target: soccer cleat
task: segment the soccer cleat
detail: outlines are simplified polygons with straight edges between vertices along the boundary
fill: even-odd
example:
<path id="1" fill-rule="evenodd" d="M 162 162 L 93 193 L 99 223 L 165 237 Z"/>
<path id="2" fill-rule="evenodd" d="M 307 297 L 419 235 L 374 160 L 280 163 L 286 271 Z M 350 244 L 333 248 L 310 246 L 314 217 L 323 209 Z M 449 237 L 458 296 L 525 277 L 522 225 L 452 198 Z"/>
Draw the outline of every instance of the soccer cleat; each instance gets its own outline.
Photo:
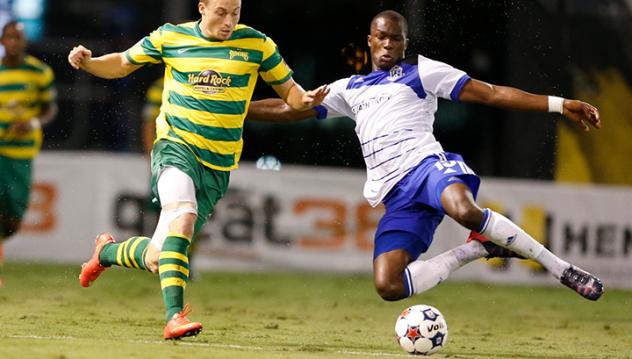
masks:
<path id="1" fill-rule="evenodd" d="M 515 258 L 526 259 L 520 255 L 509 249 L 500 246 L 492 242 L 481 234 L 471 230 L 466 242 L 470 242 L 473 240 L 480 242 L 488 253 L 485 257 L 486 259 L 499 258 Z"/>
<path id="2" fill-rule="evenodd" d="M 99 276 L 102 272 L 108 268 L 108 267 L 100 265 L 99 256 L 104 246 L 109 243 L 114 243 L 115 241 L 112 236 L 108 233 L 101 233 L 96 237 L 95 242 L 95 249 L 93 254 L 89 261 L 83 264 L 79 277 L 80 283 L 82 287 L 89 287 Z"/>
<path id="3" fill-rule="evenodd" d="M 601 280 L 595 276 L 577 267 L 571 265 L 571 266 L 564 270 L 560 279 L 561 283 L 577 292 L 578 294 L 587 299 L 594 301 L 600 298 L 604 291 L 603 284 Z"/>
<path id="4" fill-rule="evenodd" d="M 202 331 L 202 324 L 198 322 L 192 322 L 186 317 L 191 311 L 190 305 L 186 304 L 182 310 L 178 313 L 174 314 L 173 316 L 166 325 L 164 329 L 163 335 L 164 339 L 168 340 L 173 339 L 180 339 L 184 337 L 196 336 L 198 334 Z"/>

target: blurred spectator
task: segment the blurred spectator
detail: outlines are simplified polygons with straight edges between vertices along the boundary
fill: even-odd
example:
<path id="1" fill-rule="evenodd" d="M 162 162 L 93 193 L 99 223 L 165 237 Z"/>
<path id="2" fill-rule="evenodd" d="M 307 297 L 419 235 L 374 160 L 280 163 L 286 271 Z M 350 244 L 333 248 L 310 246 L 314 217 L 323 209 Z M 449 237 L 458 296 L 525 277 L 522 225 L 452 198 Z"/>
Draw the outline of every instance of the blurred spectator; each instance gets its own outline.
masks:
<path id="1" fill-rule="evenodd" d="M 0 268 L 3 262 L 2 242 L 17 232 L 28 205 L 31 186 L 31 174 L 32 160 L 37 154 L 41 146 L 42 138 L 41 126 L 51 122 L 57 113 L 56 92 L 53 86 L 54 76 L 51 68 L 34 57 L 26 54 L 27 41 L 23 25 L 15 21 L 11 21 L 3 26 L 0 41 L 6 50 L 0 66 Z M 2 278 L 0 269 L 0 286 L 2 286 Z"/>

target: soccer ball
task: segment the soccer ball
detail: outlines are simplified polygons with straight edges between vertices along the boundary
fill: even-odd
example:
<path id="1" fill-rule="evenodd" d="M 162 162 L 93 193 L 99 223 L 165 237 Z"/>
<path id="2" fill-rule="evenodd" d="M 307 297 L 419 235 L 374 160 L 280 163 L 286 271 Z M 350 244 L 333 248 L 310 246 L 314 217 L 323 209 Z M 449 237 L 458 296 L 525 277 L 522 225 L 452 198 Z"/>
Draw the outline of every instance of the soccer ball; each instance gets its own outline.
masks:
<path id="1" fill-rule="evenodd" d="M 279 159 L 272 155 L 265 155 L 261 157 L 256 161 L 256 168 L 260 170 L 264 170 L 279 171 L 281 168 L 281 163 Z"/>
<path id="2" fill-rule="evenodd" d="M 395 329 L 398 342 L 402 348 L 410 354 L 425 355 L 430 355 L 438 351 L 446 344 L 448 337 L 448 331 L 447 324 L 441 312 L 432 306 L 424 305 L 415 305 L 404 310 L 399 316 L 396 322 Z"/>

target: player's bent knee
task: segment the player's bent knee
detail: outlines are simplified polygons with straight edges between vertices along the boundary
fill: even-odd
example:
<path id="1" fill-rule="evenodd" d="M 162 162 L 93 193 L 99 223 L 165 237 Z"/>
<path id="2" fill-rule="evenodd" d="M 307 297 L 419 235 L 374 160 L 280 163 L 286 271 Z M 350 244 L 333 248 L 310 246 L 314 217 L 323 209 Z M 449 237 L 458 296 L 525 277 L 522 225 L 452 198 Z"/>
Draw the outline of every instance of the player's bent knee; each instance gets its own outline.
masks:
<path id="1" fill-rule="evenodd" d="M 479 227 L 483 217 L 483 213 L 481 209 L 477 207 L 472 205 L 468 202 L 464 202 L 458 204 L 449 214 L 451 218 L 452 218 L 460 224 L 470 229 L 475 230 Z"/>
<path id="2" fill-rule="evenodd" d="M 374 261 L 374 282 L 377 293 L 385 300 L 390 301 L 394 301 L 404 299 L 407 294 L 404 286 L 403 273 L 407 265 L 410 261 L 410 256 L 406 250 L 398 249 L 379 254 Z"/>
<path id="3" fill-rule="evenodd" d="M 191 238 L 193 234 L 196 220 L 197 220 L 197 205 L 195 202 L 185 201 L 183 202 L 175 202 L 167 205 L 163 205 L 157 226 L 153 236 L 152 235 L 151 243 L 154 248 L 162 248 L 162 246 L 169 233 L 174 233 Z"/>
<path id="4" fill-rule="evenodd" d="M 375 283 L 375 287 L 378 294 L 381 298 L 387 301 L 395 301 L 403 299 L 406 297 L 404 291 L 403 283 L 398 283 L 394 281 L 383 278 L 376 278 Z"/>
<path id="5" fill-rule="evenodd" d="M 176 218 L 170 223 L 169 228 L 170 232 L 181 234 L 190 238 L 193 235 L 195 223 L 197 219 L 197 215 L 193 213 L 183 213 Z"/>

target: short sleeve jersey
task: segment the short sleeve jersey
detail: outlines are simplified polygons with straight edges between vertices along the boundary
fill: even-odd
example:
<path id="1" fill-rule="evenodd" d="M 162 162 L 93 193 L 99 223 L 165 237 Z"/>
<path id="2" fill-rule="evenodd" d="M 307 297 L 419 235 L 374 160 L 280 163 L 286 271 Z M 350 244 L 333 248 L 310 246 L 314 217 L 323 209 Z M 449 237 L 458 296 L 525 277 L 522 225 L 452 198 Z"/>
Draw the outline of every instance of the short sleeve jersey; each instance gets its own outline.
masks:
<path id="1" fill-rule="evenodd" d="M 35 157 L 40 149 L 42 141 L 42 128 L 36 128 L 19 137 L 9 132 L 9 127 L 16 122 L 27 121 L 40 115 L 43 107 L 56 102 L 56 92 L 54 86 L 54 74 L 50 67 L 32 56 L 27 55 L 22 64 L 16 67 L 6 67 L 0 63 L 0 155 L 17 159 L 31 159 Z"/>
<path id="2" fill-rule="evenodd" d="M 237 168 L 243 145 L 242 134 L 244 121 L 258 76 L 270 85 L 282 84 L 292 78 L 292 71 L 283 60 L 273 40 L 253 28 L 243 25 L 237 25 L 229 40 L 219 41 L 204 36 L 197 21 L 176 25 L 166 23 L 125 52 L 128 59 L 133 64 L 165 63 L 164 87 L 161 112 L 157 120 L 157 140 L 166 139 L 187 145 L 202 165 L 215 169 L 227 171 Z"/>
<path id="3" fill-rule="evenodd" d="M 331 84 L 331 90 L 321 106 L 315 108 L 319 113 L 319 118 L 348 117 L 356 122 L 356 133 L 359 139 L 367 170 L 367 177 L 364 188 L 364 197 L 374 206 L 378 205 L 395 185 L 427 156 L 444 151 L 433 135 L 433 126 L 439 98 L 457 101 L 462 88 L 470 78 L 466 73 L 442 62 L 432 60 L 420 55 L 413 61 L 401 62 L 387 71 L 378 69 L 367 75 L 358 75 L 339 80 Z"/>

